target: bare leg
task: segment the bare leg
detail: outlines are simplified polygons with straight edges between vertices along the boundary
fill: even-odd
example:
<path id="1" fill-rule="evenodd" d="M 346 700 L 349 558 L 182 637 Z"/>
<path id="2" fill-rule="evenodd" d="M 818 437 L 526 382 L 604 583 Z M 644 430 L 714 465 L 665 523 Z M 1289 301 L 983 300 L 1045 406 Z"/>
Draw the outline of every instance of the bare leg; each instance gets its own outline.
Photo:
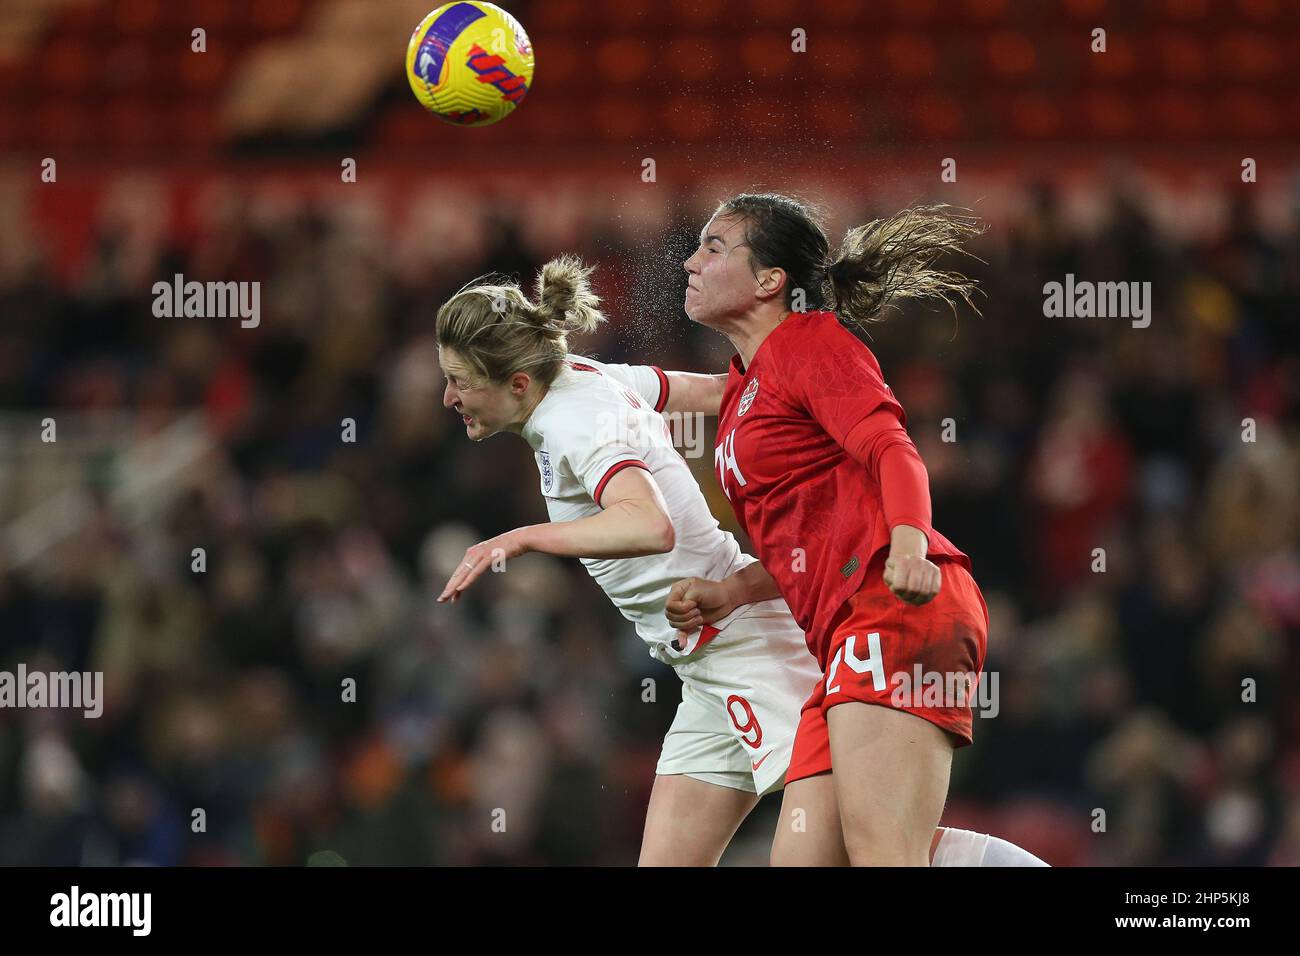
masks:
<path id="1" fill-rule="evenodd" d="M 771 855 L 772 866 L 849 866 L 849 857 L 844 845 L 832 775 L 825 774 L 791 783 L 786 788 Z M 928 853 L 931 866 L 970 867 L 991 865 L 1006 866 L 1046 866 L 1037 858 L 1020 848 L 984 834 L 939 827 L 934 830 Z M 986 858 L 985 848 L 991 844 L 1004 848 L 1001 854 Z"/>
<path id="2" fill-rule="evenodd" d="M 773 842 L 771 860 L 772 866 L 848 866 L 849 860 L 842 834 L 834 782 L 832 774 L 823 774 L 794 781 L 785 787 L 779 821 Z"/>
<path id="3" fill-rule="evenodd" d="M 715 866 L 740 825 L 759 800 L 756 794 L 698 780 L 682 774 L 656 775 L 648 808 L 639 862 L 639 866 Z"/>
<path id="4" fill-rule="evenodd" d="M 845 847 L 852 865 L 892 865 L 927 866 L 948 790 L 953 745 L 945 732 L 925 719 L 888 707 L 849 701 L 831 708 L 827 716 L 832 759 L 836 772 L 831 775 L 840 812 Z"/>

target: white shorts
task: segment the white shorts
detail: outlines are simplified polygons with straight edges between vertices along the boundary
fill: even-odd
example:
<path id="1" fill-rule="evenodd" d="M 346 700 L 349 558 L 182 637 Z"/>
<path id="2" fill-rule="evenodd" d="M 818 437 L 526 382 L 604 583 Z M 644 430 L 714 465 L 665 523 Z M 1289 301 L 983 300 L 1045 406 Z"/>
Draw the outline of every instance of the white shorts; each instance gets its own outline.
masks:
<path id="1" fill-rule="evenodd" d="M 656 774 L 685 774 L 708 782 L 761 795 L 782 788 L 803 706 L 822 674 L 784 600 L 776 599 L 753 605 L 730 622 L 708 645 L 675 667 L 682 682 L 682 700 L 664 742 Z"/>

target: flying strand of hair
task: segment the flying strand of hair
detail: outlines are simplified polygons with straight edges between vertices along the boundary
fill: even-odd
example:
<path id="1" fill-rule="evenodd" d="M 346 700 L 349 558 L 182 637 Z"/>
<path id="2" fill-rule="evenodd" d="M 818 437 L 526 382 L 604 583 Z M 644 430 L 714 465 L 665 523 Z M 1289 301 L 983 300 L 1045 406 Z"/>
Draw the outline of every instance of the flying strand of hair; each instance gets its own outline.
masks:
<path id="1" fill-rule="evenodd" d="M 892 216 L 849 229 L 834 260 L 827 270 L 826 300 L 843 321 L 858 327 L 883 321 L 890 309 L 897 310 L 899 299 L 942 300 L 956 313 L 955 303 L 959 298 L 978 314 L 982 314 L 972 299 L 972 293 L 980 292 L 977 281 L 958 272 L 934 268 L 935 261 L 952 252 L 983 262 L 962 244 L 986 231 L 988 226 L 976 217 L 952 211 L 962 209 L 944 204 L 908 208 Z"/>

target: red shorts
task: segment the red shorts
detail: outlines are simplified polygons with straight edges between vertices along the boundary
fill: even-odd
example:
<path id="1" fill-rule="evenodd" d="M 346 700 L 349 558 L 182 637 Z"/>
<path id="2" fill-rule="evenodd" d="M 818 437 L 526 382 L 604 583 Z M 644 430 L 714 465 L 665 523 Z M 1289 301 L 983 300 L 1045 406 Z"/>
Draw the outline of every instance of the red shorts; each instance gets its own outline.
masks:
<path id="1" fill-rule="evenodd" d="M 936 560 L 943 576 L 940 591 L 932 601 L 917 608 L 892 595 L 882 580 L 885 556 L 883 552 L 867 570 L 862 587 L 846 601 L 827 629 L 829 637 L 813 648 L 824 674 L 802 709 L 786 783 L 832 770 L 826 712 L 835 705 L 851 700 L 894 707 L 928 720 L 951 734 L 957 747 L 972 743 L 973 721 L 972 707 L 987 648 L 988 612 L 979 589 L 969 572 L 960 563 L 942 558 Z"/>

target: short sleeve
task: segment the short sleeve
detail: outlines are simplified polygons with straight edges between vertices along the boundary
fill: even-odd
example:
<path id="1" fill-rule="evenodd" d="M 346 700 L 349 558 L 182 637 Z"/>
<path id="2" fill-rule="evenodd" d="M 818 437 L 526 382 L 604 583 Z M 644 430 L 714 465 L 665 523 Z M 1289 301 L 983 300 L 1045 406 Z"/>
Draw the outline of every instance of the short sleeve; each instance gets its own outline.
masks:
<path id="1" fill-rule="evenodd" d="M 901 425 L 906 426 L 905 412 L 885 382 L 876 357 L 865 344 L 848 330 L 829 312 L 814 318 L 811 327 L 781 341 L 780 368 L 787 390 L 842 448 L 855 426 L 878 409 L 887 408 L 897 416 Z"/>
<path id="2" fill-rule="evenodd" d="M 608 483 L 619 471 L 633 467 L 650 470 L 644 459 L 647 448 L 638 448 L 630 439 L 636 434 L 626 428 L 627 414 L 633 410 L 611 391 L 611 400 L 592 403 L 589 394 L 581 404 L 576 401 L 570 403 L 573 408 L 556 408 L 545 428 L 548 450 L 563 461 L 565 467 L 597 505 L 602 505 L 602 496 Z"/>
<path id="3" fill-rule="evenodd" d="M 576 368 L 584 364 L 602 369 L 618 382 L 631 388 L 657 412 L 662 412 L 667 403 L 669 391 L 669 382 L 663 370 L 657 366 L 602 363 L 588 359 L 574 357 L 570 363 Z"/>

